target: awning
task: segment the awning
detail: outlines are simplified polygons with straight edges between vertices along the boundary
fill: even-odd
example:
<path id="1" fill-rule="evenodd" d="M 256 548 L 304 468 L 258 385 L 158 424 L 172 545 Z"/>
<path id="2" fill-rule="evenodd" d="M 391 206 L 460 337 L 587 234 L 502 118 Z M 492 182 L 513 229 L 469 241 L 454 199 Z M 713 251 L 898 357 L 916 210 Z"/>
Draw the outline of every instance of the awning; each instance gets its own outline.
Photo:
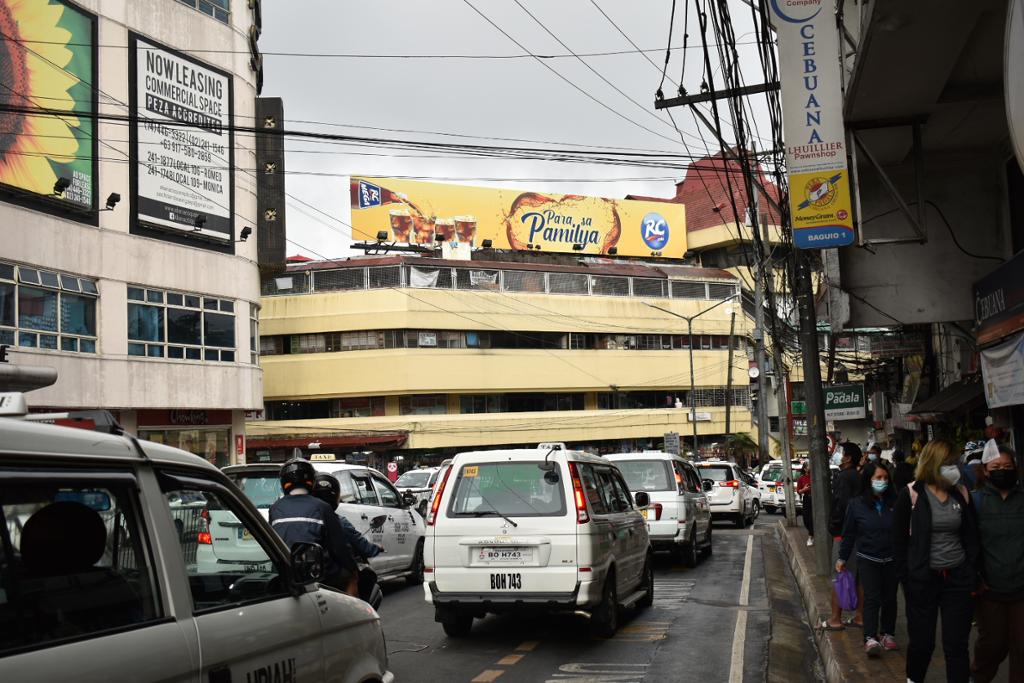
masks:
<path id="1" fill-rule="evenodd" d="M 984 403 L 984 394 L 981 374 L 976 374 L 968 377 L 947 387 L 936 394 L 915 404 L 908 414 L 922 416 L 956 413 L 965 411 Z"/>
<path id="2" fill-rule="evenodd" d="M 261 448 L 305 448 L 312 442 L 319 442 L 322 448 L 333 448 L 331 447 L 378 449 L 399 448 L 403 446 L 407 439 L 407 432 L 394 432 L 392 433 L 353 433 L 341 435 L 318 434 L 314 433 L 298 436 L 293 435 L 283 436 L 248 436 L 246 440 L 247 450 Z"/>

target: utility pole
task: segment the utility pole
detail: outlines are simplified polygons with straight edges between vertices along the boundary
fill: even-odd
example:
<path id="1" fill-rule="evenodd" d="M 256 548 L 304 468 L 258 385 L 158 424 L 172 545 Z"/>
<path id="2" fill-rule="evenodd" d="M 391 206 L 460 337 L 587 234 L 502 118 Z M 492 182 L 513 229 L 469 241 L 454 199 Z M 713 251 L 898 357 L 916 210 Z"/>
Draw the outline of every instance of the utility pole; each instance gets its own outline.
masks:
<path id="1" fill-rule="evenodd" d="M 758 388 L 758 399 L 756 409 L 756 417 L 758 425 L 758 446 L 761 457 L 769 453 L 769 428 L 767 412 L 767 389 L 766 371 L 767 367 L 764 338 L 765 321 L 764 300 L 764 277 L 765 261 L 762 256 L 759 261 L 755 275 L 755 328 L 753 334 L 755 349 L 755 362 L 759 372 L 756 379 Z"/>
<path id="2" fill-rule="evenodd" d="M 725 433 L 727 437 L 731 434 L 731 414 L 733 374 L 734 339 L 735 317 L 735 309 L 730 309 L 730 323 L 727 372 L 727 388 L 725 400 Z"/>

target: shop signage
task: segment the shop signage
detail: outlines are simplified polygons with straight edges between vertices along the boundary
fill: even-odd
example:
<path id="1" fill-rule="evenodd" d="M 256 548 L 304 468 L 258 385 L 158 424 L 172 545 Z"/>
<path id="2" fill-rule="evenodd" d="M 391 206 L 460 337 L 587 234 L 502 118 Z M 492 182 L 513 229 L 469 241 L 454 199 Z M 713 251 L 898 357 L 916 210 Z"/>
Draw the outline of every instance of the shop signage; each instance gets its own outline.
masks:
<path id="1" fill-rule="evenodd" d="M 481 247 L 485 239 L 496 249 L 575 253 L 581 255 L 612 254 L 647 257 L 681 258 L 686 251 L 685 209 L 682 204 L 541 193 L 516 190 L 461 186 L 386 178 L 351 177 L 350 194 L 354 234 L 359 238 L 374 240 L 380 231 L 387 232 L 389 241 L 432 246 L 439 242 Z"/>
<path id="2" fill-rule="evenodd" d="M 680 434 L 675 432 L 664 433 L 664 448 L 665 452 L 680 455 Z"/>
<path id="3" fill-rule="evenodd" d="M 793 415 L 803 415 L 807 413 L 806 401 L 791 401 L 791 411 Z"/>
<path id="4" fill-rule="evenodd" d="M 862 419 L 866 418 L 866 396 L 863 384 L 846 384 L 842 385 L 824 386 L 825 419 L 832 421 Z"/>
<path id="5" fill-rule="evenodd" d="M 975 311 L 975 323 L 978 328 L 978 340 L 980 344 L 992 342 L 1024 328 L 1024 269 L 1024 251 L 1019 253 L 974 284 Z"/>
<path id="6" fill-rule="evenodd" d="M 214 426 L 230 425 L 232 421 L 231 410 L 198 410 L 172 409 L 170 410 L 138 410 L 137 421 L 139 426 L 151 427 L 155 426 L 166 427 L 177 427 Z"/>
<path id="7" fill-rule="evenodd" d="M 850 178 L 847 166 L 845 134 L 840 86 L 839 39 L 833 4 L 824 0 L 805 0 L 781 2 L 772 0 L 772 20 L 778 37 L 783 118 L 790 206 L 794 243 L 797 248 L 816 249 L 846 246 L 854 242 Z"/>
<path id="8" fill-rule="evenodd" d="M 132 115 L 139 118 L 130 125 L 132 168 L 133 230 L 144 234 L 145 225 L 158 226 L 166 237 L 168 231 L 191 243 L 231 247 L 233 238 L 234 164 L 232 121 L 233 96 L 231 75 L 135 34 L 129 34 L 130 105 Z"/>
<path id="9" fill-rule="evenodd" d="M 702 412 L 688 411 L 688 418 L 690 422 L 709 422 L 712 420 L 712 416 L 710 412 Z"/>
<path id="10" fill-rule="evenodd" d="M 246 451 L 245 444 L 245 436 L 241 434 L 237 434 L 235 437 L 235 452 L 237 456 L 244 456 Z"/>
<path id="11" fill-rule="evenodd" d="M 208 424 L 208 420 L 206 411 L 198 410 L 171 410 L 169 413 L 169 423 L 172 425 L 204 425 Z"/>
<path id="12" fill-rule="evenodd" d="M 1024 404 L 1024 332 L 1020 332 L 1012 338 L 999 345 L 982 350 L 980 355 L 986 401 L 989 408 L 996 408 Z"/>

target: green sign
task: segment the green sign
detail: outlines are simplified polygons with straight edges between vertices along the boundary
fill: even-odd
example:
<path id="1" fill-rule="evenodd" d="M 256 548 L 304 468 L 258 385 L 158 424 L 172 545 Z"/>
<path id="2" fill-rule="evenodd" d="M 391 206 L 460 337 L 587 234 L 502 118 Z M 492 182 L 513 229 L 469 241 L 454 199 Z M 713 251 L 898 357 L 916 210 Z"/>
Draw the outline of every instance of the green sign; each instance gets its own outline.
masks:
<path id="1" fill-rule="evenodd" d="M 830 421 L 861 419 L 866 418 L 866 396 L 863 384 L 845 384 L 841 385 L 824 386 L 825 419 Z"/>
<path id="2" fill-rule="evenodd" d="M 806 401 L 791 401 L 791 413 L 794 415 L 805 415 L 807 412 Z"/>

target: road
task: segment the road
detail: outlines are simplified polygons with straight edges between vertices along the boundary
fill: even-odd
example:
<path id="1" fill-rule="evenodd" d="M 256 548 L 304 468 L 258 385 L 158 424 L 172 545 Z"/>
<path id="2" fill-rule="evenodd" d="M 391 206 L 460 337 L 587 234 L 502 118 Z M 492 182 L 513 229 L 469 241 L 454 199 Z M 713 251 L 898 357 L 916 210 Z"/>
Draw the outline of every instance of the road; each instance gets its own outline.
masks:
<path id="1" fill-rule="evenodd" d="M 782 559 L 774 533 L 768 528 L 778 517 L 762 516 L 752 528 L 740 530 L 724 523 L 714 526 L 714 554 L 689 570 L 666 553 L 657 554 L 654 606 L 625 617 L 616 636 L 607 640 L 591 638 L 582 618 L 567 616 L 526 619 L 505 615 L 475 621 L 472 634 L 466 639 L 448 639 L 433 618 L 433 609 L 424 601 L 422 587 L 388 586 L 381 614 L 390 655 L 390 665 L 398 681 L 491 682 L 582 682 L 701 681 L 758 682 L 777 679 L 797 683 L 816 681 L 814 653 L 806 625 L 800 621 L 795 586 Z"/>

